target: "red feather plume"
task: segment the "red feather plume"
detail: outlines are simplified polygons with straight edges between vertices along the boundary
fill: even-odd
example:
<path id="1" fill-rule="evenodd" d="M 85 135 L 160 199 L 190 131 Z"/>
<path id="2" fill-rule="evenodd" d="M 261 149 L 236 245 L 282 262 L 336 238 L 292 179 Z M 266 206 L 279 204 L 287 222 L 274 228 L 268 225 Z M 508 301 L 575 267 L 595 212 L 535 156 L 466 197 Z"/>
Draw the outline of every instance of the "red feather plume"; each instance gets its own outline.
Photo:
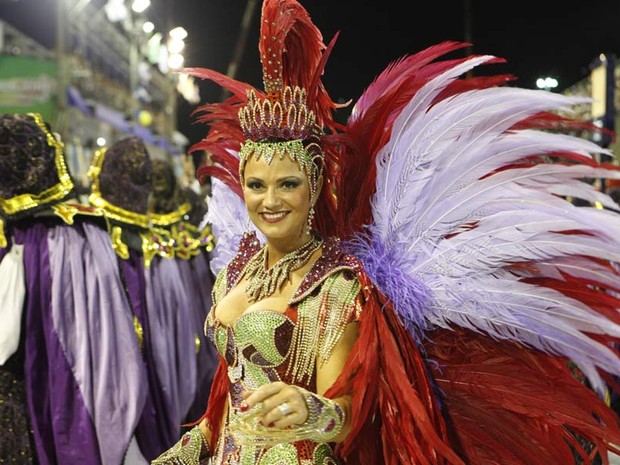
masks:
<path id="1" fill-rule="evenodd" d="M 430 358 L 438 363 L 433 369 L 435 378 L 441 391 L 445 410 L 451 416 L 447 419 L 453 444 L 457 444 L 459 453 L 467 463 L 476 464 L 492 463 L 542 465 L 575 463 L 575 454 L 581 457 L 584 464 L 591 464 L 598 453 L 606 464 L 608 451 L 618 452 L 616 444 L 620 444 L 620 427 L 617 417 L 593 391 L 579 381 L 578 373 L 572 370 L 568 362 L 560 357 L 547 355 L 508 341 L 493 340 L 483 335 L 462 329 L 442 330 L 431 333 L 425 347 Z"/>
<path id="2" fill-rule="evenodd" d="M 276 0 L 263 2 L 259 49 L 263 72 L 263 77 L 267 92 L 273 86 L 282 92 L 282 87 L 276 84 L 277 79 L 281 77 L 283 86 L 297 86 L 307 90 L 309 108 L 313 110 L 321 127 L 334 127 L 332 109 L 337 106 L 331 99 L 319 78 L 321 76 L 335 39 L 331 43 L 328 52 L 321 32 L 312 21 L 307 11 L 296 0 Z"/>

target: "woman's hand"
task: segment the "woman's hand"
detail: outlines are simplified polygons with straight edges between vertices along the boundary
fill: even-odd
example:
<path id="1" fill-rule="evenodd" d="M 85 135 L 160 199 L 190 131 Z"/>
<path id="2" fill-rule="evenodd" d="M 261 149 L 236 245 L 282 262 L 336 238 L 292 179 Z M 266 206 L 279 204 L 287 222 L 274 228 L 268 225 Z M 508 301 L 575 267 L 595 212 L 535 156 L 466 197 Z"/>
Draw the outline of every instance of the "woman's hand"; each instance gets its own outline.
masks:
<path id="1" fill-rule="evenodd" d="M 295 425 L 303 425 L 307 420 L 309 414 L 305 398 L 300 390 L 294 386 L 281 382 L 276 382 L 264 385 L 253 391 L 247 391 L 243 393 L 244 403 L 240 407 L 242 411 L 246 411 L 260 403 L 263 407 L 259 413 L 259 421 L 265 426 L 282 429 Z"/>

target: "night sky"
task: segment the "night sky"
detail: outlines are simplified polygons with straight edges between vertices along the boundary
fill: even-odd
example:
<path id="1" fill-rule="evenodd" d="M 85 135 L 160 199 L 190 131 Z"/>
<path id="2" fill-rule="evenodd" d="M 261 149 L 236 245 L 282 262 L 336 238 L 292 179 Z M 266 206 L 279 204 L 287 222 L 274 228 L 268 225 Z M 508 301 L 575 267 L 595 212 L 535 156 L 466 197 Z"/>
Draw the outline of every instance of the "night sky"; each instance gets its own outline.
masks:
<path id="1" fill-rule="evenodd" d="M 487 66 L 488 71 L 511 73 L 518 78 L 512 84 L 534 89 L 537 76 L 552 76 L 559 81 L 559 91 L 588 76 L 590 66 L 601 52 L 620 54 L 620 0 L 598 0 L 583 2 L 571 7 L 565 2 L 521 1 L 495 1 L 471 0 L 471 39 L 473 53 L 499 55 L 507 60 L 506 64 Z M 338 101 L 356 100 L 365 88 L 391 61 L 445 40 L 466 40 L 465 0 L 420 1 L 301 0 L 323 33 L 325 43 L 339 30 L 340 35 L 326 69 L 324 81 L 333 98 Z M 172 11 L 175 21 L 185 25 L 189 32 L 186 59 L 187 66 L 209 67 L 225 73 L 233 57 L 247 1 L 238 0 L 187 0 L 179 3 L 185 5 Z M 257 47 L 260 9 L 259 0 L 252 22 L 243 56 L 236 78 L 262 87 Z M 191 105 L 180 104 L 179 123 L 182 131 L 194 142 L 202 137 L 205 128 L 192 124 Z M 218 88 L 201 82 L 201 100 L 218 100 L 221 94 Z"/>
<path id="2" fill-rule="evenodd" d="M 339 30 L 340 35 L 326 69 L 324 83 L 335 101 L 355 101 L 366 87 L 391 61 L 445 40 L 465 40 L 465 3 L 471 4 L 471 39 L 473 52 L 504 57 L 508 63 L 481 68 L 477 73 L 492 72 L 512 73 L 518 78 L 513 84 L 533 89 L 537 76 L 551 76 L 559 81 L 559 91 L 588 76 L 590 66 L 602 51 L 620 56 L 620 0 L 600 0 L 578 1 L 576 6 L 568 6 L 569 2 L 463 0 L 381 0 L 374 2 L 362 0 L 300 0 L 324 34 L 325 43 Z M 187 66 L 211 68 L 226 73 L 238 42 L 247 0 L 151 0 L 152 6 L 147 12 L 159 30 L 166 30 L 176 25 L 184 26 L 189 32 L 185 53 Z M 37 39 L 48 42 L 53 33 L 53 5 L 56 0 L 0 0 L 0 19 L 21 10 L 21 19 L 35 25 Z M 260 87 L 262 83 L 257 48 L 261 0 L 258 0 L 236 78 Z M 195 107 L 180 99 L 178 115 L 179 129 L 194 143 L 202 137 L 207 129 L 194 123 L 191 113 Z M 219 101 L 222 91 L 213 84 L 200 82 L 201 101 Z M 340 118 L 346 119 L 346 109 L 340 111 Z M 106 0 L 90 0 L 102 3 Z"/>

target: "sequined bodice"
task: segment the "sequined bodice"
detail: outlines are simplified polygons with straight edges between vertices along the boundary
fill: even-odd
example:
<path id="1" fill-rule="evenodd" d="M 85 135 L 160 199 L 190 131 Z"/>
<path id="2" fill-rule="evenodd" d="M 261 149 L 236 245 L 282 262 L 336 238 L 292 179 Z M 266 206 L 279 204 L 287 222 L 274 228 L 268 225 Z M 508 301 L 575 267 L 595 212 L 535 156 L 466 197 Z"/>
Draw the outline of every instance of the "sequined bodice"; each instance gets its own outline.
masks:
<path id="1" fill-rule="evenodd" d="M 293 331 L 296 323 L 296 310 L 290 308 L 284 313 L 268 310 L 257 310 L 244 313 L 234 321 L 230 327 L 219 322 L 214 316 L 214 310 L 209 314 L 206 327 L 206 333 L 226 362 L 231 383 L 241 382 L 250 389 L 255 388 L 263 384 L 277 380 L 288 381 L 286 376 L 280 376 L 280 372 L 288 357 L 291 347 Z"/>
<path id="2" fill-rule="evenodd" d="M 229 414 L 214 457 L 214 464 L 270 465 L 293 464 L 313 465 L 336 464 L 330 444 L 320 444 L 309 441 L 302 441 L 266 447 L 253 445 L 238 432 L 238 407 L 242 401 L 241 392 L 246 389 L 253 389 L 261 385 L 276 381 L 292 382 L 291 371 L 289 365 L 293 348 L 295 329 L 297 322 L 297 309 L 292 306 L 284 313 L 268 310 L 257 310 L 244 313 L 229 326 L 224 325 L 214 317 L 214 310 L 209 314 L 205 327 L 206 333 L 226 362 L 230 384 L 229 397 Z M 307 383 L 294 383 L 310 390 L 315 390 L 315 379 L 313 375 Z"/>
<path id="3" fill-rule="evenodd" d="M 347 324 L 358 320 L 361 307 L 359 297 L 361 287 L 355 273 L 360 267 L 359 261 L 341 250 L 337 239 L 327 239 L 323 244 L 321 257 L 314 263 L 290 301 L 287 310 L 283 313 L 267 309 L 245 312 L 227 327 L 215 318 L 215 308 L 241 279 L 245 265 L 260 249 L 260 244 L 255 235 L 245 235 L 236 256 L 219 274 L 213 289 L 214 305 L 205 323 L 205 333 L 214 344 L 226 363 L 228 380 L 220 376 L 218 382 L 227 384 L 228 392 L 227 399 L 218 394 L 216 402 L 226 402 L 228 408 L 223 428 L 219 431 L 217 446 L 213 458 L 213 465 L 334 465 L 340 463 L 335 457 L 332 444 L 314 442 L 310 440 L 277 443 L 285 434 L 289 439 L 295 434 L 286 434 L 255 423 L 240 423 L 242 415 L 238 408 L 242 401 L 241 392 L 278 380 L 302 387 L 311 392 L 316 392 L 316 365 L 329 359 Z M 267 443 L 265 438 L 274 437 L 278 440 Z"/>

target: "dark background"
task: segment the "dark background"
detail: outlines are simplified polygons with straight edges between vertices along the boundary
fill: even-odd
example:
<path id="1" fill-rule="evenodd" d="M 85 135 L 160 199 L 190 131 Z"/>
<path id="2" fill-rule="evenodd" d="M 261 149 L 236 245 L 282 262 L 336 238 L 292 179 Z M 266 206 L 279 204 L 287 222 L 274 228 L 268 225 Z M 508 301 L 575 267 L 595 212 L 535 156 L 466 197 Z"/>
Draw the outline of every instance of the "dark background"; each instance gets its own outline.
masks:
<path id="1" fill-rule="evenodd" d="M 556 1 L 416 0 L 300 0 L 323 33 L 327 43 L 338 30 L 340 36 L 327 66 L 324 81 L 333 98 L 338 101 L 356 100 L 364 89 L 391 61 L 444 40 L 472 40 L 472 52 L 503 57 L 508 63 L 491 67 L 493 72 L 508 72 L 519 78 L 512 84 L 534 89 L 537 77 L 550 76 L 559 80 L 558 92 L 588 76 L 590 67 L 600 53 L 620 54 L 620 0 Z M 187 66 L 211 68 L 226 73 L 239 45 L 242 19 L 248 2 L 244 0 L 153 0 L 148 14 L 159 30 L 167 30 L 177 25 L 185 27 L 189 34 L 184 52 Z M 53 43 L 54 0 L 0 0 L 0 19 L 8 13 L 36 26 L 36 39 L 43 43 Z M 257 48 L 261 1 L 257 1 L 236 77 L 261 88 L 262 84 Z M 205 134 L 205 128 L 196 124 L 191 113 L 196 108 L 179 98 L 178 123 L 180 129 L 194 144 Z M 201 101 L 219 101 L 222 91 L 212 84 L 200 82 Z M 340 118 L 346 119 L 347 109 L 341 111 Z M 481 69 L 475 73 L 490 72 Z M 467 34 L 467 18 L 470 26 Z"/>
<path id="2" fill-rule="evenodd" d="M 356 100 L 364 89 L 391 61 L 444 40 L 471 40 L 473 53 L 497 55 L 506 59 L 506 64 L 491 66 L 493 72 L 508 72 L 518 77 L 514 84 L 533 89 L 538 76 L 551 76 L 559 81 L 558 92 L 588 76 L 590 66 L 601 52 L 620 54 L 620 0 L 594 0 L 569 6 L 569 2 L 453 0 L 449 1 L 431 0 L 420 1 L 301 0 L 328 42 L 338 30 L 340 35 L 325 72 L 324 81 L 333 98 L 338 101 Z M 188 29 L 186 65 L 211 68 L 225 73 L 234 55 L 247 2 L 243 0 L 185 0 L 171 12 L 176 21 Z M 262 87 L 257 47 L 260 10 L 260 0 L 255 11 L 236 78 Z M 195 124 L 191 115 L 192 106 L 182 103 L 179 109 L 179 127 L 193 142 L 201 139 L 205 129 Z M 214 85 L 201 82 L 201 100 L 218 101 L 222 92 Z M 469 34 L 466 28 L 469 17 Z"/>

